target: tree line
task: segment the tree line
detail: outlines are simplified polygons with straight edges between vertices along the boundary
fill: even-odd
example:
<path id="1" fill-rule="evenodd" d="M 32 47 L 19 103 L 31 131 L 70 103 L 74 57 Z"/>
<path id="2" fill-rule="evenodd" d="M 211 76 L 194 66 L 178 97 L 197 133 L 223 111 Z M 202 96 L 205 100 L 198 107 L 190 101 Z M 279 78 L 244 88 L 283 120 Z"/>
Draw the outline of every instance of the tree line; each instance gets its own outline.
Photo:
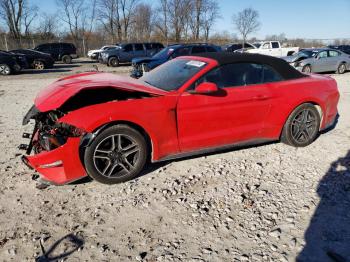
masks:
<path id="1" fill-rule="evenodd" d="M 232 16 L 232 30 L 238 33 L 239 37 L 229 32 L 213 32 L 214 25 L 221 17 L 219 5 L 219 0 L 158 0 L 154 1 L 132 0 L 55 0 L 56 13 L 50 14 L 46 13 L 29 0 L 0 0 L 0 48 L 7 49 L 22 47 L 32 47 L 43 42 L 58 41 L 66 41 L 73 42 L 82 53 L 86 54 L 87 49 L 98 47 L 105 44 L 112 44 L 135 41 L 157 41 L 165 44 L 183 42 L 213 42 L 217 44 L 223 44 L 231 42 L 253 42 L 257 39 L 252 36 L 261 28 L 258 11 L 248 7 Z M 302 47 L 314 47 L 323 45 L 322 41 L 306 41 L 302 39 L 289 40 L 283 34 L 266 36 L 266 40 L 278 40 Z"/>
<path id="2" fill-rule="evenodd" d="M 194 41 L 208 41 L 214 25 L 220 17 L 220 10 L 217 0 L 159 0 L 151 4 L 147 1 L 135 0 L 55 0 L 57 13 L 47 14 L 28 0 L 0 0 L 0 31 L 8 31 L 8 36 L 21 46 L 23 40 L 30 38 L 40 38 L 50 40 L 58 38 L 69 38 L 79 47 L 83 42 L 88 43 L 95 39 L 104 39 L 109 43 L 117 43 L 131 41 L 149 41 L 156 40 L 164 43 Z"/>

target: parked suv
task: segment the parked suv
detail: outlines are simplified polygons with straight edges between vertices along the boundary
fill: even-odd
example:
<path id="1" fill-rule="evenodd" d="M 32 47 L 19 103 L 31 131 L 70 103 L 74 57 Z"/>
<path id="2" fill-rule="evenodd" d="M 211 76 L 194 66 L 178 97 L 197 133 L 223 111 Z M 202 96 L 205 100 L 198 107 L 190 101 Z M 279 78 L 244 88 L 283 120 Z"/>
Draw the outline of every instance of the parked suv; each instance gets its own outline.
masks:
<path id="1" fill-rule="evenodd" d="M 30 49 L 18 49 L 16 50 L 11 50 L 10 52 L 12 53 L 25 55 L 25 56 L 30 68 L 41 70 L 49 68 L 52 68 L 54 63 L 54 59 L 48 54 L 37 51 Z"/>
<path id="2" fill-rule="evenodd" d="M 333 49 L 339 50 L 347 54 L 350 54 L 350 45 L 329 45 L 328 48 Z"/>
<path id="3" fill-rule="evenodd" d="M 112 49 L 107 50 L 100 52 L 99 59 L 100 63 L 106 64 L 114 67 L 119 66 L 120 63 L 130 63 L 133 58 L 142 57 L 149 57 L 160 51 L 160 50 L 164 48 L 163 44 L 157 43 L 129 43 L 125 44 L 122 44 Z"/>
<path id="4" fill-rule="evenodd" d="M 181 56 L 192 55 L 192 54 L 212 52 L 218 52 L 222 49 L 218 46 L 213 45 L 204 43 L 205 44 L 177 44 L 168 46 L 158 53 L 151 57 L 146 57 L 136 58 L 132 60 L 132 64 L 133 68 L 131 72 L 131 77 L 138 78 L 142 76 L 144 72 L 147 72 L 166 62 L 171 59 Z"/>
<path id="5" fill-rule="evenodd" d="M 74 44 L 68 43 L 46 43 L 38 46 L 34 48 L 34 50 L 50 54 L 55 61 L 61 61 L 67 64 L 71 63 L 73 58 L 77 58 L 78 57 L 76 53 L 76 48 Z"/>
<path id="6" fill-rule="evenodd" d="M 16 56 L 12 54 L 5 51 L 1 51 L 0 49 L 0 75 L 9 75 L 17 72 L 21 70 L 20 61 L 17 60 L 20 59 Z"/>

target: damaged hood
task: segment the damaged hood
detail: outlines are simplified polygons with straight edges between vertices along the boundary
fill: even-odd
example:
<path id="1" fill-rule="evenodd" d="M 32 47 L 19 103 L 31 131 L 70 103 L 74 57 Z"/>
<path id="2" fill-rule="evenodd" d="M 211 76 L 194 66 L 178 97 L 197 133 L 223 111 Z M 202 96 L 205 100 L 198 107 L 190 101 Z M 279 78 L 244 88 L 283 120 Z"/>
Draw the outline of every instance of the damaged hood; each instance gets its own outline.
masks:
<path id="1" fill-rule="evenodd" d="M 299 53 L 294 55 L 282 57 L 280 58 L 286 61 L 286 62 L 291 63 L 302 60 L 307 58 L 307 56 L 303 54 L 299 54 Z"/>
<path id="2" fill-rule="evenodd" d="M 124 90 L 127 92 L 141 92 L 153 95 L 165 95 L 167 92 L 147 84 L 139 80 L 128 77 L 115 75 L 108 73 L 90 72 L 71 76 L 60 79 L 39 92 L 35 100 L 35 104 L 36 108 L 43 112 L 57 109 L 65 103 L 70 98 L 82 90 L 89 89 L 95 89 L 109 87 L 115 88 L 120 90 Z"/>

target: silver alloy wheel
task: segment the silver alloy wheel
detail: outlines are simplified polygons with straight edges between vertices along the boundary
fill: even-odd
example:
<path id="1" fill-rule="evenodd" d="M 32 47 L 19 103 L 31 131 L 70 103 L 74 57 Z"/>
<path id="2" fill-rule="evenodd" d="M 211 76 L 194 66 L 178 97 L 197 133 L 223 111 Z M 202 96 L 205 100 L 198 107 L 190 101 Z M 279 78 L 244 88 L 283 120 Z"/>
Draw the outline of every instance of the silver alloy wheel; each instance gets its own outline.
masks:
<path id="1" fill-rule="evenodd" d="M 134 170 L 138 163 L 140 151 L 140 146 L 136 143 L 134 139 L 124 134 L 115 134 L 107 137 L 103 140 L 97 145 L 93 155 L 93 159 L 94 165 L 97 171 L 102 175 L 109 178 L 114 177 L 122 177 L 129 174 L 130 172 Z"/>
<path id="2" fill-rule="evenodd" d="M 292 121 L 292 126 L 291 133 L 296 142 L 301 143 L 307 142 L 308 140 L 313 138 L 316 132 L 317 133 L 318 132 L 317 127 L 317 120 L 316 122 L 317 117 L 312 110 L 306 109 L 304 109 L 296 115 Z"/>
<path id="3" fill-rule="evenodd" d="M 34 68 L 38 70 L 43 70 L 45 67 L 44 63 L 41 61 L 34 61 Z"/>
<path id="4" fill-rule="evenodd" d="M 10 67 L 8 65 L 2 64 L 0 66 L 0 74 L 5 75 L 9 75 L 11 71 Z"/>
<path id="5" fill-rule="evenodd" d="M 307 73 L 307 74 L 311 73 L 311 67 L 308 65 L 306 65 L 303 69 L 302 71 L 305 73 Z"/>

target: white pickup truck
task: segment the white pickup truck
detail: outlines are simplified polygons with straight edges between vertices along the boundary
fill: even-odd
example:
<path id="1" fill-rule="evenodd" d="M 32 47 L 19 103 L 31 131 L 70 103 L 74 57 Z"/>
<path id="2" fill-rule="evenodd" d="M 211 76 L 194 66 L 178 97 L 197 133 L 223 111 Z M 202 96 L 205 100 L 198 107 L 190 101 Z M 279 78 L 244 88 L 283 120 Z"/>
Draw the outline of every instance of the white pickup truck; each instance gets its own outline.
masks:
<path id="1" fill-rule="evenodd" d="M 254 48 L 246 50 L 246 52 L 251 53 L 255 53 L 259 54 L 268 55 L 276 57 L 280 57 L 293 55 L 295 53 L 299 52 L 300 47 L 282 47 L 282 46 L 279 41 L 263 41 L 265 42 L 260 42 L 252 44 Z"/>

